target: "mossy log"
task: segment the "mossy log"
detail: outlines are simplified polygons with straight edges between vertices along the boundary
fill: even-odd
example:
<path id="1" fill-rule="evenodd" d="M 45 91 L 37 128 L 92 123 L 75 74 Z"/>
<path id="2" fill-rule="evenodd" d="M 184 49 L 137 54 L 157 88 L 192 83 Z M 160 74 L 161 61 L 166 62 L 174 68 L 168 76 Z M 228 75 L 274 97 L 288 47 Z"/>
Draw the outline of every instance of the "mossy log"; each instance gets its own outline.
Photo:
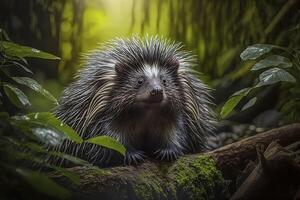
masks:
<path id="1" fill-rule="evenodd" d="M 244 169 L 249 160 L 256 160 L 256 145 L 267 145 L 276 140 L 280 145 L 285 146 L 300 140 L 300 124 L 297 123 L 268 131 L 231 144 L 210 152 L 184 156 L 174 162 L 165 163 L 154 161 L 148 161 L 138 166 L 128 166 L 103 169 L 103 174 L 81 166 L 71 168 L 70 170 L 79 174 L 81 178 L 80 185 L 73 184 L 64 177 L 56 174 L 55 178 L 73 192 L 74 198 L 79 199 L 162 199 L 228 199 L 229 197 L 227 180 L 235 180 L 239 171 Z"/>

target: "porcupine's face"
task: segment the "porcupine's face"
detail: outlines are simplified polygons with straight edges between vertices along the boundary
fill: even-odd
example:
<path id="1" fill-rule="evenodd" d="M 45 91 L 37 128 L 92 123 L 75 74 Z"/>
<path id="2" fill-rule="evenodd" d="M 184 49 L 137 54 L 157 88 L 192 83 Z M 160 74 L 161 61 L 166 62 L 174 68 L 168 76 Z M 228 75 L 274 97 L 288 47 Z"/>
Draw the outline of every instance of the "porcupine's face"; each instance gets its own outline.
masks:
<path id="1" fill-rule="evenodd" d="M 122 77 L 120 84 L 126 87 L 126 95 L 131 97 L 132 101 L 131 106 L 141 108 L 147 110 L 172 107 L 172 108 L 176 107 L 176 103 L 180 102 L 179 86 L 177 82 L 177 72 L 179 65 L 178 61 L 175 59 L 173 59 L 168 62 L 163 64 L 165 66 L 160 66 L 156 63 L 149 64 L 145 63 L 135 67 L 128 73 L 122 73 L 121 69 L 118 69 L 118 67 L 124 67 L 116 65 L 116 70 L 118 75 Z"/>
<path id="2" fill-rule="evenodd" d="M 143 106 L 152 106 L 163 105 L 166 101 L 166 90 L 168 78 L 169 78 L 166 73 L 161 71 L 155 66 L 145 65 L 140 71 L 135 79 L 133 84 L 136 89 L 136 93 L 135 102 L 140 105 Z"/>

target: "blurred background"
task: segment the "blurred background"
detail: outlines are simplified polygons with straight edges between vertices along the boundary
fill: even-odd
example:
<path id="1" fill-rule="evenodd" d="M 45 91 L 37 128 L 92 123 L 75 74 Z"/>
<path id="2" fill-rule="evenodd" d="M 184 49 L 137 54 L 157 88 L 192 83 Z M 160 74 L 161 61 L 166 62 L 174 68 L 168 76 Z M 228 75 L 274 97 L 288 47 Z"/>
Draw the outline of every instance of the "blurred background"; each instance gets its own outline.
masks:
<path id="1" fill-rule="evenodd" d="M 196 69 L 202 73 L 201 79 L 212 88 L 216 106 L 216 111 L 219 112 L 222 106 L 231 94 L 252 84 L 257 76 L 249 72 L 254 62 L 242 62 L 239 55 L 247 46 L 258 43 L 272 44 L 299 50 L 300 34 L 300 0 L 233 0 L 229 1 L 209 0 L 73 0 L 28 0 L 24 1 L 10 0 L 1 0 L 0 7 L 0 27 L 5 30 L 12 41 L 24 45 L 33 47 L 54 54 L 62 59 L 58 61 L 29 60 L 36 79 L 58 99 L 65 86 L 72 81 L 75 73 L 81 66 L 81 54 L 96 48 L 104 42 L 117 37 L 127 37 L 134 34 L 143 35 L 156 35 L 163 36 L 182 43 L 186 50 L 190 50 L 197 56 L 199 64 Z M 229 117 L 222 121 L 219 132 L 224 134 L 228 132 L 233 133 L 257 132 L 263 129 L 298 120 L 298 119 L 281 111 L 280 103 L 286 101 L 286 94 L 280 84 L 259 90 L 257 103 L 248 110 L 241 112 L 238 107 Z M 53 104 L 44 98 L 28 91 L 32 104 L 31 111 L 48 111 L 53 109 Z"/>

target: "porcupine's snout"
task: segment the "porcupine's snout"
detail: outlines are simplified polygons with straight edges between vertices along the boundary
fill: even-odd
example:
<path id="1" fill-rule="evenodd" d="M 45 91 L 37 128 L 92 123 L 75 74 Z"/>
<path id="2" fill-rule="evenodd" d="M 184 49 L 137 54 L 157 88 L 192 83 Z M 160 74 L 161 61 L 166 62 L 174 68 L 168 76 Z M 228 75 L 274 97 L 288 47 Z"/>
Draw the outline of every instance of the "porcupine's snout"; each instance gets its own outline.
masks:
<path id="1" fill-rule="evenodd" d="M 148 105 L 158 104 L 162 103 L 165 97 L 165 93 L 163 85 L 159 77 L 144 77 L 142 83 L 140 83 L 137 93 L 136 97 L 136 101 L 142 104 L 150 104 Z"/>
<path id="2" fill-rule="evenodd" d="M 152 102 L 157 102 L 157 103 L 162 101 L 164 97 L 164 96 L 163 92 L 164 94 L 163 88 L 158 84 L 154 84 L 156 85 L 153 85 L 150 89 L 149 101 Z"/>

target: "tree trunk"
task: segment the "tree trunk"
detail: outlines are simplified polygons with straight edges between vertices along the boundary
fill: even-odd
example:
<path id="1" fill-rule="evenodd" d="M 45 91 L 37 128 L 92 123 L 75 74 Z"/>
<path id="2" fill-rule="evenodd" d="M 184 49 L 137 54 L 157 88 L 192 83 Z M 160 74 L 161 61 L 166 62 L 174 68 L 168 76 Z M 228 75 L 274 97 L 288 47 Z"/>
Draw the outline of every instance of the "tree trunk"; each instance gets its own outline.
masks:
<path id="1" fill-rule="evenodd" d="M 234 185 L 237 178 L 240 173 L 251 160 L 256 160 L 257 156 L 256 148 L 268 145 L 275 141 L 277 145 L 287 146 L 300 140 L 300 124 L 297 123 L 268 131 L 245 139 L 209 152 L 183 156 L 175 162 L 164 163 L 151 160 L 144 163 L 138 166 L 117 167 L 105 169 L 101 172 L 90 169 L 91 168 L 81 166 L 70 168 L 70 170 L 80 175 L 81 178 L 80 185 L 71 184 L 65 177 L 57 174 L 52 175 L 61 183 L 72 191 L 75 199 L 228 199 L 236 189 Z M 243 192 L 247 194 L 255 192 L 254 184 L 250 175 L 241 186 L 240 193 L 234 195 L 239 199 Z M 274 143 L 268 147 L 265 153 L 274 147 Z M 260 159 L 259 166 L 264 158 L 260 152 Z M 294 144 L 294 151 L 298 151 L 300 144 L 296 148 Z M 254 162 L 253 171 L 257 171 Z M 286 170 L 283 165 L 280 170 Z M 265 187 L 269 182 L 263 182 Z M 251 171 L 245 174 L 250 174 Z"/>

